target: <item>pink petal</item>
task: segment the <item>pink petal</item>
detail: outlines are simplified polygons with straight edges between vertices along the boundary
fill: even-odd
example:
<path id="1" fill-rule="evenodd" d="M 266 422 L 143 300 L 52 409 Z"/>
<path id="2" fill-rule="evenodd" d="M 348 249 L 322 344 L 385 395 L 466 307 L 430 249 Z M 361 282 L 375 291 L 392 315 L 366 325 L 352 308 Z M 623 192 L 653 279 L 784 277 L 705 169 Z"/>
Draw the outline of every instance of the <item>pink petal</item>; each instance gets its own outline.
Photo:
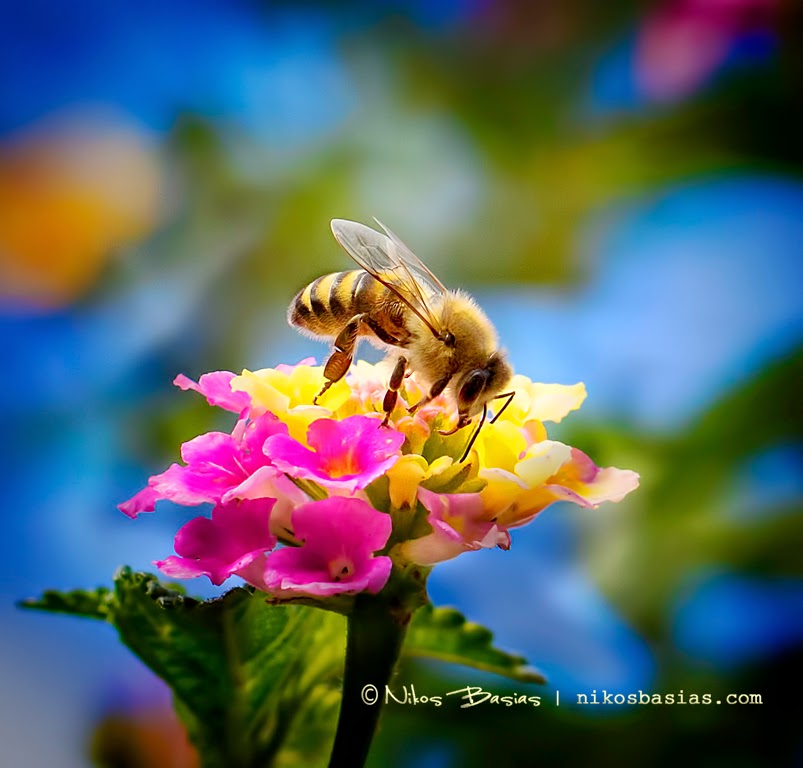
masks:
<path id="1" fill-rule="evenodd" d="M 288 426 L 272 413 L 267 412 L 247 423 L 242 439 L 244 456 L 241 460 L 245 468 L 251 471 L 266 464 L 265 454 L 263 448 L 267 439 L 275 435 L 286 435 L 288 431 Z"/>
<path id="2" fill-rule="evenodd" d="M 430 521 L 435 520 L 444 523 L 454 530 L 453 525 L 459 520 L 459 536 L 462 541 L 471 543 L 482 541 L 488 533 L 494 527 L 492 522 L 484 518 L 484 507 L 480 493 L 448 494 L 438 494 L 419 486 L 418 498 L 430 513 Z"/>
<path id="3" fill-rule="evenodd" d="M 308 430 L 308 443 L 325 461 L 335 463 L 340 462 L 345 454 L 353 456 L 359 465 L 368 465 L 383 461 L 400 449 L 404 441 L 404 435 L 390 428 L 382 426 L 379 418 L 362 415 L 354 415 L 340 421 L 321 419 L 312 423 Z"/>
<path id="4" fill-rule="evenodd" d="M 362 569 L 359 575 L 339 582 L 331 581 L 328 573 L 319 569 L 302 569 L 283 555 L 295 551 L 286 548 L 272 553 L 268 556 L 264 582 L 268 590 L 278 597 L 290 597 L 301 593 L 316 596 L 324 597 L 336 594 L 351 594 L 367 591 L 375 595 L 383 588 L 389 577 L 392 566 L 391 558 L 384 556 L 375 557 Z"/>
<path id="5" fill-rule="evenodd" d="M 377 592 L 384 586 L 390 573 L 391 561 L 386 556 L 374 557 L 373 553 L 385 546 L 393 527 L 389 515 L 379 512 L 361 499 L 334 497 L 301 505 L 293 512 L 292 520 L 295 537 L 304 543 L 298 548 L 287 547 L 273 553 L 268 557 L 264 580 L 269 589 L 276 592 L 293 591 L 317 595 L 360 592 L 366 590 Z"/>
<path id="6" fill-rule="evenodd" d="M 136 518 L 139 513 L 144 512 L 154 512 L 156 501 L 162 498 L 152 487 L 147 486 L 128 500 L 118 505 L 118 509 L 132 519 Z"/>
<path id="7" fill-rule="evenodd" d="M 198 562 L 172 555 L 163 560 L 159 560 L 153 561 L 153 565 L 160 569 L 163 573 L 171 577 L 179 579 L 187 579 L 194 578 L 205 575 L 209 576 L 209 572 L 203 568 L 198 566 Z"/>
<path id="8" fill-rule="evenodd" d="M 321 473 L 320 468 L 320 462 L 316 454 L 288 435 L 278 435 L 268 439 L 264 446 L 264 451 L 269 460 L 277 469 L 294 477 L 308 479 L 320 479 Z"/>
<path id="9" fill-rule="evenodd" d="M 293 526 L 296 537 L 305 543 L 305 549 L 329 556 L 344 552 L 369 557 L 386 544 L 392 529 L 392 524 L 390 516 L 373 508 L 367 503 L 359 499 L 339 497 L 332 497 L 299 506 L 292 515 Z"/>
<path id="10" fill-rule="evenodd" d="M 269 438 L 265 445 L 265 452 L 276 467 L 294 477 L 313 480 L 331 488 L 342 488 L 351 491 L 364 488 L 372 481 L 386 472 L 398 459 L 401 446 L 405 438 L 403 434 L 387 427 L 382 427 L 379 419 L 360 415 L 355 415 L 342 420 L 320 419 L 310 425 L 307 436 L 311 451 L 291 438 L 283 435 Z"/>
<path id="11" fill-rule="evenodd" d="M 178 579 L 187 579 L 207 576 L 215 585 L 219 586 L 232 575 L 236 575 L 260 589 L 264 589 L 264 582 L 260 576 L 265 570 L 266 557 L 264 553 L 254 552 L 243 557 L 239 560 L 224 566 L 210 565 L 205 561 L 175 556 L 169 556 L 165 560 L 152 562 L 165 574 Z"/>
<path id="12" fill-rule="evenodd" d="M 176 376 L 173 383 L 183 390 L 194 390 L 203 395 L 211 405 L 220 407 L 226 410 L 241 414 L 250 407 L 250 397 L 247 393 L 231 390 L 230 381 L 235 377 L 234 373 L 226 371 L 218 371 L 203 374 L 197 383 L 183 374 Z"/>
<path id="13" fill-rule="evenodd" d="M 382 590 L 389 578 L 392 568 L 392 561 L 390 557 L 384 556 L 374 556 L 367 565 L 364 575 L 365 586 L 361 589 L 375 595 Z"/>
<path id="14" fill-rule="evenodd" d="M 192 519 L 180 529 L 175 538 L 175 549 L 179 557 L 172 556 L 163 561 L 157 561 L 156 565 L 166 573 L 183 578 L 207 575 L 213 583 L 219 585 L 230 576 L 248 565 L 276 545 L 276 538 L 270 534 L 270 515 L 275 502 L 274 498 L 250 501 L 236 502 L 214 508 L 211 519 L 200 517 Z"/>
<path id="15" fill-rule="evenodd" d="M 437 531 L 433 527 L 433 533 L 404 543 L 401 551 L 406 559 L 420 565 L 432 565 L 452 559 L 468 550 L 460 541 L 456 541 L 441 530 Z"/>
<path id="16" fill-rule="evenodd" d="M 616 502 L 620 501 L 629 493 L 638 487 L 640 479 L 638 473 L 630 470 L 623 470 L 611 467 L 600 470 L 594 481 L 575 488 L 556 485 L 546 485 L 545 488 L 551 491 L 555 496 L 557 500 L 566 500 L 587 508 L 593 508 L 606 501 Z"/>
<path id="17" fill-rule="evenodd" d="M 180 452 L 187 466 L 174 464 L 164 472 L 151 478 L 149 484 L 160 497 L 184 505 L 194 505 L 206 502 L 216 503 L 222 501 L 225 494 L 231 489 L 238 486 L 260 468 L 268 465 L 269 461 L 262 450 L 265 440 L 270 436 L 286 433 L 288 427 L 271 414 L 267 413 L 239 428 L 237 436 L 219 432 L 212 432 L 201 435 L 183 444 Z"/>
<path id="18" fill-rule="evenodd" d="M 248 475 L 240 460 L 240 443 L 228 434 L 217 432 L 209 432 L 182 444 L 181 455 L 187 466 L 173 465 L 161 475 L 151 478 L 150 484 L 166 497 L 177 503 L 191 505 L 207 501 L 218 502 L 227 489 L 239 483 Z"/>
<path id="19" fill-rule="evenodd" d="M 577 448 L 572 448 L 570 462 L 559 470 L 557 474 L 549 479 L 545 487 L 559 498 L 571 501 L 585 507 L 594 507 L 606 501 L 618 502 L 639 485 L 639 476 L 636 472 L 612 467 L 606 468 L 597 467 L 587 455 Z"/>
<path id="20" fill-rule="evenodd" d="M 479 493 L 455 494 L 438 494 L 419 487 L 418 498 L 429 512 L 428 521 L 433 529 L 431 534 L 406 542 L 402 546 L 402 552 L 407 559 L 422 565 L 432 565 L 455 557 L 464 552 L 498 546 L 503 549 L 509 549 L 510 537 L 508 532 L 485 518 L 482 500 Z"/>
<path id="21" fill-rule="evenodd" d="M 158 475 L 152 476 L 149 481 L 151 487 L 157 494 L 157 498 L 170 500 L 177 504 L 189 506 L 210 502 L 214 503 L 220 501 L 223 490 L 216 481 L 217 475 L 200 473 L 189 467 L 173 464 L 166 470 Z"/>
<path id="22" fill-rule="evenodd" d="M 310 501 L 310 497 L 296 486 L 288 477 L 271 466 L 266 466 L 258 469 L 239 485 L 226 492 L 221 500 L 225 503 L 237 499 L 275 498 L 277 500 L 271 514 L 271 531 L 274 535 L 285 537 L 292 534 L 291 514 L 296 507 Z"/>
<path id="23" fill-rule="evenodd" d="M 515 510 L 511 509 L 501 511 L 498 516 L 504 523 L 506 527 L 519 527 L 528 523 L 545 508 L 556 501 L 568 501 L 585 508 L 593 508 L 606 501 L 618 502 L 639 486 L 639 474 L 630 470 L 622 470 L 614 467 L 600 468 L 584 453 L 573 447 L 570 459 L 540 487 L 533 489 L 535 496 L 523 505 L 519 504 Z"/>
<path id="24" fill-rule="evenodd" d="M 266 567 L 267 557 L 265 554 L 261 554 L 250 562 L 235 571 L 235 575 L 238 576 L 248 583 L 252 585 L 257 589 L 263 592 L 267 592 L 268 588 L 264 581 L 264 575 Z"/>
<path id="25" fill-rule="evenodd" d="M 294 365 L 280 364 L 276 366 L 275 371 L 289 375 L 297 368 L 301 366 L 316 366 L 317 364 L 315 357 L 308 357 L 303 359 Z"/>

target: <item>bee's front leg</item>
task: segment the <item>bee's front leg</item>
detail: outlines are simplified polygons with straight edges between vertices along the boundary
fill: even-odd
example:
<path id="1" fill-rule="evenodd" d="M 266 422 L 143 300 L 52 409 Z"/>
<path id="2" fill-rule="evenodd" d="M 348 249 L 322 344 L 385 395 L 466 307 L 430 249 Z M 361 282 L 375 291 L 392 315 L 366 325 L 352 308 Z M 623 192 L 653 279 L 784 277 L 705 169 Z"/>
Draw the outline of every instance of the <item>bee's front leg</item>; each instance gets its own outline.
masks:
<path id="1" fill-rule="evenodd" d="M 360 314 L 353 317 L 341 331 L 335 339 L 333 351 L 325 365 L 323 375 L 327 380 L 323 387 L 313 400 L 313 404 L 317 405 L 320 397 L 335 383 L 341 380 L 348 371 L 352 361 L 360 328 L 366 318 L 366 314 Z"/>
<path id="2" fill-rule="evenodd" d="M 387 426 L 392 412 L 395 407 L 398 397 L 398 393 L 404 378 L 408 362 L 406 358 L 401 355 L 397 361 L 390 378 L 388 388 L 383 400 L 383 408 L 385 415 L 381 426 Z"/>
<path id="3" fill-rule="evenodd" d="M 420 408 L 427 404 L 440 395 L 444 391 L 452 377 L 451 373 L 434 383 L 427 396 L 410 408 L 408 412 L 412 415 L 416 413 Z"/>
<path id="4" fill-rule="evenodd" d="M 438 435 L 439 434 L 442 436 L 449 436 L 454 434 L 465 427 L 471 422 L 471 418 L 467 416 L 460 415 L 457 423 L 451 430 L 443 431 L 439 431 Z"/>

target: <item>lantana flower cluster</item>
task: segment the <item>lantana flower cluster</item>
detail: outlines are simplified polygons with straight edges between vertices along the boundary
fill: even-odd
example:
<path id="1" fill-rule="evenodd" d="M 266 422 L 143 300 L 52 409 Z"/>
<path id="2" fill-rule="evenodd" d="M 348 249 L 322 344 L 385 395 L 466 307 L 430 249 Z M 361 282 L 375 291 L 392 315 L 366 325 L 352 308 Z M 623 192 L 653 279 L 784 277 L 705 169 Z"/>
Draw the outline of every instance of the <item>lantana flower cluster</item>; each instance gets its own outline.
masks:
<path id="1" fill-rule="evenodd" d="M 190 506 L 212 504 L 211 514 L 190 519 L 175 535 L 175 554 L 155 563 L 165 574 L 182 579 L 205 575 L 217 586 L 234 575 L 279 599 L 382 591 L 394 566 L 430 566 L 469 551 L 492 547 L 510 548 L 512 530 L 527 523 L 553 502 L 565 500 L 590 509 L 605 501 L 619 501 L 639 484 L 634 471 L 598 467 L 581 450 L 548 439 L 544 423 L 558 422 L 581 405 L 586 395 L 584 385 L 537 384 L 518 374 L 511 383 L 516 395 L 495 422 L 486 421 L 467 459 L 460 461 L 474 424 L 446 437 L 440 434 L 456 424 L 457 412 L 447 393 L 411 414 L 408 410 L 426 395 L 413 376 L 406 379 L 387 427 L 381 423 L 388 376 L 386 366 L 357 362 L 346 378 L 333 385 L 314 403 L 324 383 L 323 368 L 306 359 L 299 364 L 255 371 L 207 373 L 197 383 L 180 374 L 174 383 L 182 389 L 198 391 L 212 405 L 238 415 L 232 433 L 208 432 L 182 444 L 181 462 L 150 478 L 146 487 L 119 507 L 129 517 L 154 510 L 159 499 Z"/>

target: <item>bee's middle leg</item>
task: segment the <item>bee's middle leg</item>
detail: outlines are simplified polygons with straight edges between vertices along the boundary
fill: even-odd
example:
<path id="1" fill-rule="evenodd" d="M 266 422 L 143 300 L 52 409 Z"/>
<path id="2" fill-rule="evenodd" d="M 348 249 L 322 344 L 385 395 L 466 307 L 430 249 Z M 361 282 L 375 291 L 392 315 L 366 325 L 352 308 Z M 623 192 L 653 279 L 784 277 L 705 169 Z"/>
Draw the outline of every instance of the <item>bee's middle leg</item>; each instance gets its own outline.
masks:
<path id="1" fill-rule="evenodd" d="M 353 316 L 335 339 L 333 351 L 326 362 L 323 374 L 327 380 L 321 390 L 313 400 L 313 404 L 317 404 L 320 397 L 334 384 L 341 380 L 348 371 L 352 362 L 355 348 L 361 326 L 365 321 L 367 316 L 363 314 Z"/>
<path id="2" fill-rule="evenodd" d="M 387 426 L 392 412 L 395 407 L 398 397 L 398 392 L 404 379 L 408 362 L 406 358 L 402 356 L 397 361 L 390 378 L 388 388 L 383 400 L 383 408 L 385 415 L 381 426 Z"/>

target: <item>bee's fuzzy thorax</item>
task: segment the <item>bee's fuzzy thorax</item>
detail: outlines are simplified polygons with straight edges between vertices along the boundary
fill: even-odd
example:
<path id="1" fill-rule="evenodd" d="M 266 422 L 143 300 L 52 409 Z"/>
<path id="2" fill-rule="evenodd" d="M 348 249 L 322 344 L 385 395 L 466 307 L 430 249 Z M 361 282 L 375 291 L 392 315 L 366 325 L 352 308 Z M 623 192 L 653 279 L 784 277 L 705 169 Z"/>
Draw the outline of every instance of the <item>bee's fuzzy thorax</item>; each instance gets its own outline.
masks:
<path id="1" fill-rule="evenodd" d="M 438 318 L 443 329 L 453 334 L 455 341 L 452 349 L 446 349 L 442 340 L 435 338 L 426 326 L 413 316 L 408 321 L 416 341 L 408 347 L 407 352 L 412 368 L 419 371 L 431 384 L 451 370 L 478 368 L 484 367 L 488 359 L 498 348 L 497 334 L 493 326 L 471 296 L 461 291 L 449 291 L 432 304 L 432 314 Z"/>
<path id="2" fill-rule="evenodd" d="M 476 359 L 478 363 L 485 360 L 498 346 L 498 339 L 495 329 L 483 311 L 469 294 L 461 291 L 450 291 L 444 295 L 439 311 L 439 315 L 443 326 L 455 336 L 455 354 L 467 363 Z"/>

